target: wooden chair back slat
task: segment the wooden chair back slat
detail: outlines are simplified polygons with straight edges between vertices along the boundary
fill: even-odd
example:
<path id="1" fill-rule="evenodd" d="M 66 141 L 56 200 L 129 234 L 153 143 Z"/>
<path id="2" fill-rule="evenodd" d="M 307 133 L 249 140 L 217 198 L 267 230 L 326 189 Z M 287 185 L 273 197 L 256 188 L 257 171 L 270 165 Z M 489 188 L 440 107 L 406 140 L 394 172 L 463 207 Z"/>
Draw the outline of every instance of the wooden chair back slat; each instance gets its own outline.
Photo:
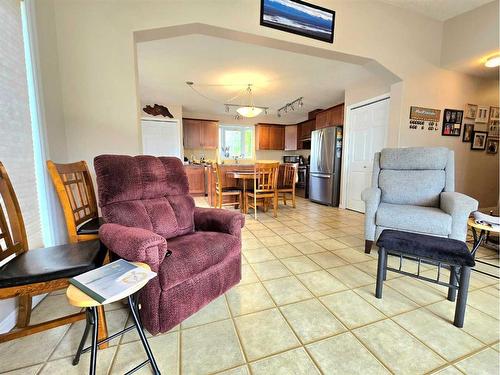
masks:
<path id="1" fill-rule="evenodd" d="M 289 189 L 293 188 L 297 178 L 297 174 L 298 166 L 296 163 L 286 163 L 280 165 L 280 175 L 279 182 L 278 184 L 279 188 L 289 188 Z"/>
<path id="2" fill-rule="evenodd" d="M 254 169 L 255 176 L 254 183 L 254 193 L 265 192 L 270 192 L 276 190 L 277 186 L 278 171 L 279 167 L 279 162 L 273 162 L 271 163 L 256 163 Z"/>
<path id="3" fill-rule="evenodd" d="M 28 242 L 23 219 L 18 201 L 6 170 L 0 161 L 0 249 L 0 261 L 14 254 L 18 255 L 28 250 Z"/>
<path id="4" fill-rule="evenodd" d="M 222 174 L 221 169 L 218 163 L 214 163 L 213 165 L 214 165 L 216 177 L 215 185 L 216 191 L 222 191 L 223 186 L 222 179 Z"/>
<path id="5" fill-rule="evenodd" d="M 66 164 L 57 164 L 49 160 L 47 166 L 64 212 L 69 237 L 71 242 L 77 242 L 77 227 L 91 219 L 98 217 L 97 205 L 94 188 L 89 170 L 85 161 Z"/>

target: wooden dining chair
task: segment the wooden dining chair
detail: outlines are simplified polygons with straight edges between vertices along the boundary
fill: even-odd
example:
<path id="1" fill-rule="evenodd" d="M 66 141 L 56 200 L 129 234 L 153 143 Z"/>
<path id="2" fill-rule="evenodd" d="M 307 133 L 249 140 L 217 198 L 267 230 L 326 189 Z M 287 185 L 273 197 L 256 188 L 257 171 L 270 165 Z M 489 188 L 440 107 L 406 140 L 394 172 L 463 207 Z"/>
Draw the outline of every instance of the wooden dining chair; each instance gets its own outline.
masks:
<path id="1" fill-rule="evenodd" d="M 215 188 L 216 198 L 216 202 L 215 207 L 221 208 L 224 206 L 235 206 L 236 208 L 241 207 L 243 202 L 242 189 L 238 187 L 225 187 L 223 182 L 222 173 L 219 164 L 215 162 L 214 166 L 216 175 Z M 224 202 L 224 197 L 237 197 L 237 201 Z"/>
<path id="2" fill-rule="evenodd" d="M 266 200 L 272 200 L 273 204 L 273 211 L 274 217 L 277 217 L 278 196 L 277 183 L 279 164 L 278 162 L 273 162 L 271 163 L 256 163 L 254 169 L 254 174 L 255 176 L 253 189 L 247 190 L 245 198 L 245 213 L 248 213 L 248 209 L 249 207 L 254 209 L 254 216 L 257 220 L 257 206 L 261 206 L 265 209 L 267 204 Z"/>
<path id="3" fill-rule="evenodd" d="M 291 194 L 292 204 L 293 208 L 296 208 L 296 200 L 295 187 L 297 180 L 298 164 L 294 163 L 285 163 L 280 165 L 279 177 L 278 182 L 278 199 L 282 196 L 284 205 L 288 204 L 287 203 L 287 194 Z"/>
<path id="4" fill-rule="evenodd" d="M 66 164 L 57 164 L 50 160 L 47 160 L 47 167 L 64 213 L 69 241 L 70 243 L 74 243 L 98 238 L 98 233 L 102 220 L 98 215 L 97 204 L 91 176 L 85 161 Z"/>
<path id="5" fill-rule="evenodd" d="M 105 256 L 105 251 L 98 241 L 91 241 L 78 245 L 72 244 L 32 250 L 28 250 L 28 241 L 20 207 L 9 177 L 2 163 L 0 161 L 0 263 L 0 299 L 19 297 L 16 329 L 0 335 L 0 342 L 4 342 L 74 322 L 85 318 L 85 312 L 80 312 L 32 325 L 30 323 L 33 296 L 44 294 L 67 287 L 69 278 L 100 266 Z M 107 337 L 107 331 L 101 331 L 100 337 Z"/>

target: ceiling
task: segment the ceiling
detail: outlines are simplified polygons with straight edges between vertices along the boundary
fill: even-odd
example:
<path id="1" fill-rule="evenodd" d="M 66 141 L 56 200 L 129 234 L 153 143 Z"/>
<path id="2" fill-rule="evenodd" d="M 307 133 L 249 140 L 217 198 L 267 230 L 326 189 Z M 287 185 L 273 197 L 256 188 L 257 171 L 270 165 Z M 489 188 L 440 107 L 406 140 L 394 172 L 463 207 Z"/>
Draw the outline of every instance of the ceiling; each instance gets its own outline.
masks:
<path id="1" fill-rule="evenodd" d="M 381 0 L 384 2 L 396 6 L 420 13 L 440 21 L 444 21 L 493 1 L 491 0 Z"/>
<path id="2" fill-rule="evenodd" d="M 358 65 L 315 57 L 223 39 L 201 35 L 188 35 L 174 38 L 138 43 L 137 48 L 140 95 L 142 103 L 181 104 L 184 112 L 218 115 L 226 114 L 224 104 L 232 97 L 240 93 L 244 93 L 248 83 L 253 84 L 254 104 L 258 106 L 270 106 L 269 115 L 260 115 L 257 121 L 280 121 L 290 123 L 301 121 L 307 117 L 307 112 L 319 108 L 326 108 L 343 101 L 345 88 L 355 85 L 374 76 L 365 69 Z M 277 109 L 301 96 L 305 105 L 298 110 L 286 114 L 279 120 L 276 115 Z M 235 104 L 248 104 L 248 97 L 244 94 L 231 102 Z M 184 82 L 193 81 L 194 86 L 202 95 L 197 94 Z"/>

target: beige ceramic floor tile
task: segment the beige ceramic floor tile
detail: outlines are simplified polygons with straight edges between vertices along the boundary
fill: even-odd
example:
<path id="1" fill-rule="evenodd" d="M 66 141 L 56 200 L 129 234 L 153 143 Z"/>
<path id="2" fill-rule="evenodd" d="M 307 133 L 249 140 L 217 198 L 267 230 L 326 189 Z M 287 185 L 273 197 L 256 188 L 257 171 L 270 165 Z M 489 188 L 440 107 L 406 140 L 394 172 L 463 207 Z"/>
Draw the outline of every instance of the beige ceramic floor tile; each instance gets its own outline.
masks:
<path id="1" fill-rule="evenodd" d="M 53 329 L 0 344 L 0 372 L 4 372 L 41 363 L 48 359 L 48 358 L 69 327 L 67 326 L 62 326 Z"/>
<path id="2" fill-rule="evenodd" d="M 249 238 L 251 239 L 244 239 L 242 242 L 242 250 L 248 250 L 266 247 L 256 238 L 255 239 Z"/>
<path id="3" fill-rule="evenodd" d="M 285 266 L 279 261 L 275 260 L 276 261 L 270 261 L 258 263 L 253 264 L 252 266 L 259 279 L 263 281 L 286 276 L 290 276 L 291 274 Z"/>
<path id="4" fill-rule="evenodd" d="M 327 250 L 338 250 L 343 249 L 347 247 L 347 245 L 343 243 L 332 238 L 328 238 L 326 239 L 320 240 L 315 242 L 319 245 Z"/>
<path id="5" fill-rule="evenodd" d="M 268 248 L 274 255 L 275 257 L 280 258 L 286 258 L 303 255 L 302 254 L 302 253 L 298 251 L 295 247 L 288 243 L 284 245 L 273 246 Z"/>
<path id="6" fill-rule="evenodd" d="M 402 277 L 400 278 L 394 279 L 384 282 L 384 285 L 388 285 L 399 292 L 420 305 L 424 305 L 440 301 L 447 297 L 446 287 L 441 290 L 433 288 L 415 279 L 407 277 Z"/>
<path id="7" fill-rule="evenodd" d="M 432 375 L 463 375 L 463 373 L 453 366 L 449 366 L 445 368 L 436 372 L 432 372 Z"/>
<path id="8" fill-rule="evenodd" d="M 287 240 L 286 242 L 282 237 L 273 234 L 273 236 L 265 237 L 261 238 L 259 237 L 261 242 L 267 247 L 268 246 L 275 246 L 287 244 Z"/>
<path id="9" fill-rule="evenodd" d="M 325 250 L 324 248 L 315 243 L 308 240 L 307 241 L 309 242 L 298 242 L 300 243 L 295 242 L 291 242 L 292 245 L 298 249 L 301 253 L 306 254 L 310 254 L 324 252 Z"/>
<path id="10" fill-rule="evenodd" d="M 253 230 L 252 233 L 256 238 L 261 239 L 265 237 L 275 236 L 276 235 L 274 231 L 269 228 L 265 228 L 267 229 Z"/>
<path id="11" fill-rule="evenodd" d="M 458 328 L 441 318 L 438 318 L 427 309 L 423 308 L 394 317 L 393 319 L 425 344 L 449 361 L 451 361 L 468 354 L 481 348 L 484 344 L 467 334 L 462 329 Z"/>
<path id="12" fill-rule="evenodd" d="M 218 372 L 217 375 L 249 375 L 250 373 L 247 366 L 245 365 L 246 366 L 241 366 L 233 369 L 221 372 Z"/>
<path id="13" fill-rule="evenodd" d="M 365 241 L 363 239 L 353 236 L 343 236 L 341 237 L 337 237 L 336 239 L 341 242 L 344 243 L 350 247 L 363 246 Z"/>
<path id="14" fill-rule="evenodd" d="M 326 269 L 327 268 L 337 267 L 339 266 L 346 265 L 347 263 L 339 257 L 328 251 L 324 252 L 318 253 L 308 255 L 312 260 L 322 267 Z"/>
<path id="15" fill-rule="evenodd" d="M 295 234 L 297 233 L 293 228 L 285 227 L 277 229 L 273 229 L 273 232 L 280 236 L 284 237 L 288 235 Z"/>
<path id="16" fill-rule="evenodd" d="M 329 294 L 340 291 L 348 289 L 349 288 L 326 271 L 321 270 L 319 271 L 312 272 L 296 275 L 301 281 L 314 295 L 319 296 Z"/>
<path id="17" fill-rule="evenodd" d="M 343 324 L 352 329 L 353 328 L 386 318 L 383 314 L 351 290 L 341 292 L 319 298 L 327 308 L 334 313 L 337 318 L 341 320 Z"/>
<path id="18" fill-rule="evenodd" d="M 314 262 L 306 256 L 299 256 L 297 257 L 293 257 L 281 260 L 285 265 L 292 273 L 297 274 L 309 272 L 314 271 L 321 270 L 321 268 Z"/>
<path id="19" fill-rule="evenodd" d="M 375 279 L 376 279 L 377 273 L 377 260 L 372 260 L 370 261 L 353 264 L 355 267 L 370 275 Z M 387 279 L 390 280 L 396 278 L 402 277 L 403 275 L 396 273 L 387 271 Z"/>
<path id="20" fill-rule="evenodd" d="M 488 315 L 476 309 L 471 306 L 467 306 L 465 314 L 465 320 L 463 330 L 476 338 L 487 344 L 492 344 L 500 339 L 500 331 L 491 329 L 491 327 L 497 326 L 499 325 L 499 321 Z M 449 324 L 453 324 L 456 303 L 446 300 L 425 307 L 443 319 Z"/>
<path id="21" fill-rule="evenodd" d="M 227 299 L 232 315 L 236 316 L 262 310 L 270 308 L 275 306 L 271 298 L 261 283 L 255 283 L 235 287 L 228 291 L 226 294 Z"/>
<path id="22" fill-rule="evenodd" d="M 282 236 L 287 242 L 295 246 L 295 244 L 302 243 L 310 243 L 311 241 L 301 234 L 299 233 L 295 233 L 293 234 L 287 234 Z"/>
<path id="23" fill-rule="evenodd" d="M 182 331 L 181 345 L 182 371 L 183 374 L 206 374 L 231 368 L 245 363 L 244 359 L 235 329 L 231 320 L 224 320 L 224 321 L 212 323 L 198 327 Z"/>
<path id="24" fill-rule="evenodd" d="M 188 328 L 229 318 L 230 314 L 227 306 L 225 296 L 223 295 L 214 300 L 197 312 L 185 320 L 180 324 L 182 329 Z"/>
<path id="25" fill-rule="evenodd" d="M 323 240 L 328 239 L 328 236 L 318 231 L 315 231 L 311 232 L 306 232 L 302 233 L 304 236 L 310 240 L 315 241 Z"/>
<path id="26" fill-rule="evenodd" d="M 416 303 L 403 296 L 402 294 L 387 286 L 383 287 L 383 294 L 381 299 L 375 298 L 375 284 L 371 284 L 360 288 L 354 289 L 355 292 L 378 309 L 388 316 L 391 316 L 413 310 L 419 307 Z"/>
<path id="27" fill-rule="evenodd" d="M 295 302 L 314 297 L 300 282 L 295 276 L 289 276 L 291 277 L 286 277 L 267 281 L 263 282 L 264 285 L 277 305 L 281 305 Z"/>
<path id="28" fill-rule="evenodd" d="M 468 298 L 467 304 L 472 306 L 477 309 L 495 318 L 496 319 L 500 319 L 500 313 L 499 315 L 500 305 L 500 299 L 497 297 L 491 295 L 480 290 L 469 293 Z"/>
<path id="29" fill-rule="evenodd" d="M 322 341 L 307 345 L 307 349 L 322 371 L 326 374 L 336 374 L 340 375 L 347 374 L 391 374 L 377 360 L 352 334 L 348 332 Z"/>
<path id="30" fill-rule="evenodd" d="M 349 263 L 358 263 L 368 261 L 372 259 L 370 257 L 365 255 L 365 254 L 351 248 L 345 248 L 347 249 L 343 249 L 334 251 L 334 254 L 340 257 Z"/>
<path id="31" fill-rule="evenodd" d="M 363 286 L 374 283 L 376 280 L 371 276 L 365 273 L 352 265 L 347 265 L 349 266 L 344 266 L 328 269 L 328 272 L 334 276 L 344 284 L 351 288 L 355 288 Z"/>
<path id="32" fill-rule="evenodd" d="M 252 374 L 257 375 L 267 375 L 271 374 L 276 375 L 288 375 L 292 374 L 297 375 L 301 374 L 306 375 L 320 374 L 319 372 L 310 358 L 303 348 L 298 348 L 255 362 L 251 364 Z"/>
<path id="33" fill-rule="evenodd" d="M 79 321 L 79 322 L 72 324 L 70 328 L 55 350 L 50 359 L 52 360 L 74 355 L 76 352 L 84 331 L 85 325 L 85 321 Z M 106 312 L 106 316 L 107 326 L 109 334 L 115 333 L 125 328 L 125 325 L 128 319 L 129 313 L 128 309 L 120 309 Z M 110 341 L 109 346 L 115 346 L 119 344 L 121 338 L 117 338 Z M 85 344 L 88 346 L 91 344 L 90 334 Z M 137 336 L 136 332 L 133 333 Z"/>
<path id="34" fill-rule="evenodd" d="M 494 351 L 493 349 L 487 348 L 487 349 L 478 353 L 455 364 L 456 367 L 461 370 L 464 374 L 477 375 L 481 374 L 488 375 L 496 375 L 500 373 L 499 358 L 499 353 Z"/>
<path id="35" fill-rule="evenodd" d="M 36 375 L 42 366 L 42 364 L 38 365 L 26 367 L 20 369 L 14 370 L 7 372 L 1 374 L 3 375 Z"/>
<path id="36" fill-rule="evenodd" d="M 70 305 L 67 299 L 65 294 L 61 294 L 57 295 L 50 295 L 46 297 L 33 309 L 30 321 L 30 324 L 37 324 L 42 322 L 76 313 L 82 310 L 71 305 Z"/>
<path id="37" fill-rule="evenodd" d="M 284 306 L 280 308 L 283 314 L 301 341 L 305 343 L 314 341 L 337 334 L 347 329 L 315 298 L 310 300 L 304 301 Z"/>
<path id="38" fill-rule="evenodd" d="M 389 369 L 395 373 L 412 375 L 425 373 L 445 364 L 444 360 L 391 320 L 388 319 L 354 330 L 355 336 L 368 347 Z"/>
<path id="39" fill-rule="evenodd" d="M 72 362 L 73 358 L 72 356 L 47 362 L 40 372 L 39 375 L 61 375 L 72 374 L 85 375 L 89 373 L 90 357 L 90 353 L 86 353 L 81 356 L 79 364 L 77 366 L 73 366 Z M 106 374 L 110 373 L 110 369 L 117 347 L 111 347 L 107 349 L 98 351 L 96 371 L 97 374 Z M 131 362 L 129 370 L 141 362 L 140 360 L 136 363 Z M 144 352 L 144 359 L 148 358 Z"/>
<path id="40" fill-rule="evenodd" d="M 272 309 L 235 318 L 235 321 L 243 348 L 249 361 L 253 361 L 266 356 L 297 347 L 301 345 L 277 309 Z"/>
<path id="41" fill-rule="evenodd" d="M 266 248 L 257 248 L 259 249 L 245 250 L 243 253 L 245 257 L 249 263 L 254 263 L 272 260 L 276 259 L 276 257 Z"/>

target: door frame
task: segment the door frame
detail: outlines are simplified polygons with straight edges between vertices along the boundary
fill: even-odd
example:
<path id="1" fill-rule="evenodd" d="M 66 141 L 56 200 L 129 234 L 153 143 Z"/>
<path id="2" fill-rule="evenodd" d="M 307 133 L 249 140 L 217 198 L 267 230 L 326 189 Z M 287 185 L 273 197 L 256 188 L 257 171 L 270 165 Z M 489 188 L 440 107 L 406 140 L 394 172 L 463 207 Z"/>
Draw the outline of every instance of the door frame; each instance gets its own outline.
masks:
<path id="1" fill-rule="evenodd" d="M 349 152 L 351 151 L 349 145 L 350 140 L 351 110 L 378 102 L 387 99 L 391 99 L 390 92 L 374 97 L 346 106 L 345 113 L 344 112 L 345 119 L 343 128 L 343 145 L 341 167 L 341 186 L 340 193 L 339 208 L 343 209 L 347 209 L 347 186 L 349 167 Z M 389 128 L 389 124 L 388 124 L 386 136 L 386 142 L 388 136 Z"/>

